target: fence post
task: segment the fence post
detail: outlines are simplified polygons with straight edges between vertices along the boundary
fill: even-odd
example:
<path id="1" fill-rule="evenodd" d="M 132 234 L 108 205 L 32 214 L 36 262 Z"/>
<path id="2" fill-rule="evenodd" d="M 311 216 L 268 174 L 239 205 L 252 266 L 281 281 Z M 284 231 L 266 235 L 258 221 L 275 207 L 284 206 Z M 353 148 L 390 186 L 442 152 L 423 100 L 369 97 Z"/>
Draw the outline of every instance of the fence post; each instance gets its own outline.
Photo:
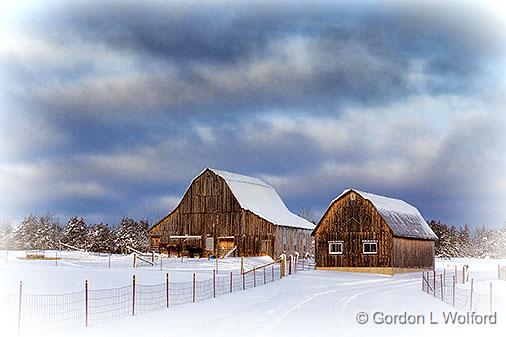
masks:
<path id="1" fill-rule="evenodd" d="M 233 275 L 231 271 L 230 273 L 230 293 L 234 292 L 233 291 Z"/>
<path id="2" fill-rule="evenodd" d="M 441 295 L 441 299 L 444 303 L 444 292 L 443 288 L 444 290 L 443 285 L 443 276 L 444 275 L 440 274 L 440 283 Z"/>
<path id="3" fill-rule="evenodd" d="M 490 312 L 492 315 L 493 311 L 493 299 L 492 284 L 492 280 L 490 283 L 490 299 L 489 297 L 490 305 Z"/>
<path id="4" fill-rule="evenodd" d="M 55 266 L 58 266 L 58 252 L 56 249 L 55 254 Z"/>
<path id="5" fill-rule="evenodd" d="M 218 273 L 218 257 L 217 256 L 215 257 L 216 263 L 216 273 Z"/>
<path id="6" fill-rule="evenodd" d="M 288 273 L 290 276 L 292 273 L 292 262 L 293 258 L 291 254 L 289 260 Z"/>
<path id="7" fill-rule="evenodd" d="M 111 266 L 111 253 L 109 253 L 108 260 L 108 267 L 110 270 Z"/>
<path id="8" fill-rule="evenodd" d="M 134 253 L 133 256 L 133 268 L 136 268 L 136 253 Z"/>
<path id="9" fill-rule="evenodd" d="M 245 290 L 245 275 L 243 272 L 242 276 L 243 290 Z"/>
<path id="10" fill-rule="evenodd" d="M 302 263 L 302 270 L 304 271 L 305 258 L 304 260 L 303 258 Z"/>
<path id="11" fill-rule="evenodd" d="M 192 290 L 193 288 L 192 294 L 193 294 L 192 298 L 192 302 L 195 303 L 196 299 L 196 284 L 195 273 L 193 273 L 193 285 Z"/>
<path id="12" fill-rule="evenodd" d="M 240 269 L 242 275 L 244 272 L 244 257 L 241 256 L 240 265 Z"/>
<path id="13" fill-rule="evenodd" d="M 473 279 L 471 279 L 470 295 L 470 312 L 472 312 L 472 308 L 473 296 Z"/>
<path id="14" fill-rule="evenodd" d="M 213 298 L 217 297 L 216 296 L 216 271 L 217 270 L 213 271 Z"/>
<path id="15" fill-rule="evenodd" d="M 455 306 L 455 295 L 456 289 L 455 291 L 456 283 L 456 275 L 454 275 L 452 279 L 452 303 L 454 308 Z"/>
<path id="16" fill-rule="evenodd" d="M 166 307 L 169 308 L 169 275 L 170 274 L 166 273 Z"/>
<path id="17" fill-rule="evenodd" d="M 132 278 L 132 316 L 136 315 L 135 314 L 135 300 L 136 282 L 135 275 L 133 275 Z"/>
<path id="18" fill-rule="evenodd" d="M 18 336 L 20 336 L 21 332 L 21 324 L 22 306 L 22 281 L 20 281 L 19 286 L 19 294 L 18 313 Z"/>
<path id="19" fill-rule="evenodd" d="M 89 313 L 88 310 L 89 305 L 88 298 L 88 280 L 85 280 L 85 327 L 88 327 L 88 317 Z"/>
<path id="20" fill-rule="evenodd" d="M 463 266 L 462 269 L 462 283 L 465 284 L 465 266 Z"/>
<path id="21" fill-rule="evenodd" d="M 266 274 L 265 265 L 263 268 L 263 274 L 264 282 L 264 286 L 266 283 Z"/>
<path id="22" fill-rule="evenodd" d="M 434 268 L 433 273 L 433 294 L 435 298 L 436 296 L 436 272 Z"/>
<path id="23" fill-rule="evenodd" d="M 253 271 L 253 280 L 254 278 L 253 282 L 254 280 L 253 284 L 254 282 L 254 287 L 256 287 L 256 268 L 254 268 Z"/>
<path id="24" fill-rule="evenodd" d="M 422 292 L 424 292 L 424 286 L 425 276 L 425 272 L 422 272 Z"/>

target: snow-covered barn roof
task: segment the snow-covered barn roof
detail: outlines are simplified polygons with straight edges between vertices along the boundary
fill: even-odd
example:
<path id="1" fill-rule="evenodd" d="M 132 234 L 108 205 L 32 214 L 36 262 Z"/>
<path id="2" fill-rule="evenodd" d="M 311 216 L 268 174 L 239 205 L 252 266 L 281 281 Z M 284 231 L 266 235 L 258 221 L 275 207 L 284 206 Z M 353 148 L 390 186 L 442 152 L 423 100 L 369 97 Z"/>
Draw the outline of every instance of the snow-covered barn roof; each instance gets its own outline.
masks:
<path id="1" fill-rule="evenodd" d="M 377 210 L 390 228 L 391 228 L 395 236 L 412 238 L 431 239 L 437 239 L 437 237 L 421 215 L 417 208 L 400 199 L 396 199 L 360 191 L 355 189 L 346 189 L 336 198 L 331 203 L 331 205 L 349 192 L 353 191 L 365 199 L 369 200 Z"/>
<path id="2" fill-rule="evenodd" d="M 276 225 L 290 227 L 312 230 L 315 228 L 314 224 L 290 212 L 282 200 L 273 187 L 258 178 L 243 175 L 226 171 L 209 168 L 206 168 L 193 179 L 191 184 L 206 171 L 208 170 L 223 178 L 242 208 L 248 210 L 266 220 Z M 176 210 L 179 204 L 173 209 L 173 211 L 153 225 L 150 230 L 155 227 Z"/>
<path id="3" fill-rule="evenodd" d="M 242 208 L 248 210 L 257 215 L 274 224 L 283 226 L 294 227 L 313 230 L 315 226 L 310 222 L 290 212 L 282 200 L 273 187 L 258 178 L 243 175 L 226 171 L 218 170 L 212 168 L 208 169 L 224 179 Z"/>

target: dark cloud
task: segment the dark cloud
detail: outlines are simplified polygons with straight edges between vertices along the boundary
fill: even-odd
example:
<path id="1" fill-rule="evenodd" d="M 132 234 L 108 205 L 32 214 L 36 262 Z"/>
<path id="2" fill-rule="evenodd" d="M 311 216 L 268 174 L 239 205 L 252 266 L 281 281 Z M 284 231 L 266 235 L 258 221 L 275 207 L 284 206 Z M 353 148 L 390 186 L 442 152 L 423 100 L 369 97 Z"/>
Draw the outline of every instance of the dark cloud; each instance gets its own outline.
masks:
<path id="1" fill-rule="evenodd" d="M 505 192 L 490 182 L 500 179 L 504 163 L 497 154 L 501 146 L 503 120 L 492 117 L 502 84 L 502 76 L 489 76 L 504 55 L 504 36 L 495 17 L 477 5 L 461 5 L 457 8 L 436 3 L 375 2 L 303 3 L 227 3 L 63 1 L 31 7 L 12 30 L 11 43 L 0 47 L 0 95 L 3 114 L 0 119 L 0 186 L 9 193 L 0 193 L 1 210 L 18 217 L 32 211 L 51 211 L 66 215 L 80 213 L 110 222 L 123 215 L 144 216 L 154 219 L 166 212 L 183 192 L 192 177 L 208 166 L 261 176 L 276 186 L 293 210 L 309 205 L 320 213 L 340 190 L 351 186 L 403 198 L 419 206 L 425 214 L 457 222 L 480 222 L 484 216 L 497 225 L 505 215 L 480 205 L 475 212 L 464 206 L 479 195 L 492 195 L 501 201 Z"/>

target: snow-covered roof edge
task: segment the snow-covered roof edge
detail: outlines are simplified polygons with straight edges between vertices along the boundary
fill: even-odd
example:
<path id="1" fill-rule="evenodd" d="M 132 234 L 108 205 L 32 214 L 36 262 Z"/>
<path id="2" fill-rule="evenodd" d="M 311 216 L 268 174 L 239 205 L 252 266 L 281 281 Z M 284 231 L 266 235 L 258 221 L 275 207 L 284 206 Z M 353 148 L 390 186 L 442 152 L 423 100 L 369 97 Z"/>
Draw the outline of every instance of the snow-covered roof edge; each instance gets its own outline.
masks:
<path id="1" fill-rule="evenodd" d="M 307 220 L 300 217 L 289 210 L 273 187 L 259 178 L 244 175 L 226 171 L 209 168 L 208 169 L 224 179 L 239 203 L 241 207 L 274 224 L 281 226 L 298 228 L 311 230 L 315 228 L 315 225 Z"/>
<path id="2" fill-rule="evenodd" d="M 374 194 L 350 188 L 345 190 L 337 197 L 330 202 L 328 209 L 338 200 L 351 191 L 355 192 L 363 198 L 370 201 L 391 229 L 392 229 L 394 236 L 412 238 L 428 239 L 431 240 L 437 239 L 437 237 L 420 213 L 417 208 L 402 200 Z M 325 212 L 317 226 L 313 232 L 314 233 L 327 212 Z"/>
<path id="3" fill-rule="evenodd" d="M 202 174 L 208 170 L 223 178 L 229 187 L 239 203 L 241 207 L 274 224 L 280 226 L 291 227 L 312 230 L 316 227 L 314 224 L 292 213 L 286 206 L 273 187 L 262 180 L 258 178 L 253 177 L 222 170 L 213 169 L 208 167 L 203 170 L 197 175 L 192 180 L 183 194 L 180 200 L 174 208 L 166 215 L 152 225 L 147 231 L 150 231 L 157 226 L 167 218 L 179 207 L 184 196 L 189 190 L 195 180 L 199 178 Z M 250 207 L 251 205 L 243 199 L 237 196 L 236 192 L 232 186 L 234 181 L 240 182 L 243 180 L 242 182 L 248 183 L 271 190 L 275 195 L 284 209 L 282 212 L 284 216 L 285 220 L 272 218 L 273 216 L 259 210 L 254 207 Z"/>

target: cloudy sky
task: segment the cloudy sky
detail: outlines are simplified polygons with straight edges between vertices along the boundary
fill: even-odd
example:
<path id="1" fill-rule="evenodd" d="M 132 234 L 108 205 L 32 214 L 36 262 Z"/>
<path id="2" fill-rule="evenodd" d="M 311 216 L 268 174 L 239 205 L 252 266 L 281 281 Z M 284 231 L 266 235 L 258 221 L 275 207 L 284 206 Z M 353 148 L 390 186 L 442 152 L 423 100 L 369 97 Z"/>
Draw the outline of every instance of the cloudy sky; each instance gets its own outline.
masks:
<path id="1" fill-rule="evenodd" d="M 270 2 L 166 2 L 46 1 L 28 2 L 2 1 L 0 5 L 0 220 L 15 222 L 29 213 L 52 212 L 64 220 L 75 213 L 94 221 L 116 222 L 121 216 L 146 217 L 155 221 L 175 206 L 192 177 L 208 166 L 260 177 L 276 188 L 288 207 L 296 213 L 301 207 L 310 207 L 319 218 L 331 199 L 349 187 L 400 198 L 417 206 L 426 218 L 438 218 L 449 223 L 498 226 L 506 222 L 506 29 L 504 12 L 495 1 L 452 1 L 447 3 L 376 1 L 318 3 Z"/>

